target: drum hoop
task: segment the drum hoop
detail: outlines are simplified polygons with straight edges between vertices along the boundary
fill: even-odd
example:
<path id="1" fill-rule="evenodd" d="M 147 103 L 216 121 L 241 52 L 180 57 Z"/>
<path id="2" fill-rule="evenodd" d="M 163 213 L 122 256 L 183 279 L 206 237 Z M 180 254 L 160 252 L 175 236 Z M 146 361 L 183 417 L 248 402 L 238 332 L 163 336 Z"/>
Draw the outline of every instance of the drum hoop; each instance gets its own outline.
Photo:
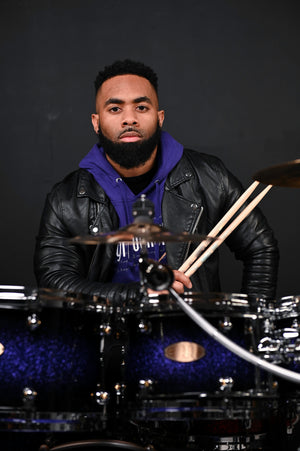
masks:
<path id="1" fill-rule="evenodd" d="M 232 293 L 201 293 L 185 292 L 183 296 L 183 300 L 194 309 L 201 312 L 208 317 L 219 317 L 223 315 L 248 318 L 257 319 L 258 315 L 257 309 L 252 308 L 250 303 L 249 298 L 246 294 Z M 140 301 L 131 301 L 127 307 L 127 313 L 143 313 L 156 316 L 168 314 L 182 314 L 182 310 L 170 295 L 164 294 L 151 294 Z"/>
<path id="2" fill-rule="evenodd" d="M 145 448 L 130 442 L 125 441 L 115 440 L 102 439 L 100 440 L 87 440 L 67 443 L 53 447 L 50 451 L 60 451 L 69 450 L 80 449 L 84 447 L 93 448 L 105 448 L 110 447 L 114 448 L 127 449 L 130 451 L 145 451 Z"/>
<path id="3" fill-rule="evenodd" d="M 28 414 L 28 410 L 7 406 L 0 406 L 0 431 L 7 430 L 13 431 L 17 430 L 30 431 L 55 431 L 57 426 L 61 429 L 65 424 L 67 431 L 74 431 L 78 430 L 83 431 L 89 431 L 88 425 L 83 428 L 80 427 L 80 423 L 85 424 L 90 420 L 102 420 L 102 416 L 101 412 L 92 411 L 88 412 L 60 411 L 32 411 L 29 419 Z M 7 427 L 3 429 L 2 425 L 7 425 Z"/>

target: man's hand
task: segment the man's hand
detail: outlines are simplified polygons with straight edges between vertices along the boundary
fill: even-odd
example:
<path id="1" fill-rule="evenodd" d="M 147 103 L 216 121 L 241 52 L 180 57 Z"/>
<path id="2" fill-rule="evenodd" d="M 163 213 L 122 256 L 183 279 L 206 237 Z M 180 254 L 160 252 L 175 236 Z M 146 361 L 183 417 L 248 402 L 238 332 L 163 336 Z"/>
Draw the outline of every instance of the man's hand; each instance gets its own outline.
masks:
<path id="1" fill-rule="evenodd" d="M 174 281 L 172 285 L 172 287 L 176 292 L 180 294 L 184 293 L 184 287 L 191 289 L 192 288 L 192 284 L 189 277 L 188 277 L 182 272 L 177 270 L 173 270 Z M 158 291 L 152 290 L 148 288 L 147 290 L 148 294 L 156 294 L 154 293 L 161 294 L 168 294 L 168 290 Z"/>

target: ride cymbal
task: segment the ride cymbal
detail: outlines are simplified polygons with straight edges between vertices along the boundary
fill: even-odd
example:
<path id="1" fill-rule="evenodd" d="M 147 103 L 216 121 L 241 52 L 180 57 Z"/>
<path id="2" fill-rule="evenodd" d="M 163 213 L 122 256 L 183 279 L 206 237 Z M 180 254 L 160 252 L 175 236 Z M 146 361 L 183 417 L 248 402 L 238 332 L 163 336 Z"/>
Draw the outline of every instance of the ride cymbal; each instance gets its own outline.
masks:
<path id="1" fill-rule="evenodd" d="M 300 159 L 295 159 L 297 160 L 290 161 L 261 170 L 254 174 L 252 178 L 255 180 L 265 184 L 270 185 L 285 187 L 291 187 L 300 188 Z"/>

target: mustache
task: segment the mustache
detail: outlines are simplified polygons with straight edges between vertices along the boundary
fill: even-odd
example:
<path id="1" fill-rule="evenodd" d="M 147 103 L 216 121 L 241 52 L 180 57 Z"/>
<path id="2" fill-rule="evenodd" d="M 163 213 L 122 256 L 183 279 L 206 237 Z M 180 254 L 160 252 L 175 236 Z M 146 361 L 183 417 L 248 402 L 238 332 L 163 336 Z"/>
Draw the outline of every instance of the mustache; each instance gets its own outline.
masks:
<path id="1" fill-rule="evenodd" d="M 129 127 L 124 130 L 122 130 L 122 132 L 118 135 L 118 139 L 122 137 L 125 133 L 132 132 L 136 133 L 138 136 L 143 137 L 143 133 L 142 135 L 141 133 L 137 128 L 133 127 Z"/>

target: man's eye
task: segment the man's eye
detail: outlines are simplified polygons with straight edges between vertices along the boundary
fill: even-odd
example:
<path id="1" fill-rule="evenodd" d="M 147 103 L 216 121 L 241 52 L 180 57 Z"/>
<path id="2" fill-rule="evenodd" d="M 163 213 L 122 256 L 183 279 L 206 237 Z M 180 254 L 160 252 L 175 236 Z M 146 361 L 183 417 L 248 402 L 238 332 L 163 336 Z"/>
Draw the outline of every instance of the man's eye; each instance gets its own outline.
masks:
<path id="1" fill-rule="evenodd" d="M 140 111 L 144 111 L 149 110 L 147 109 L 149 108 L 144 105 L 140 105 L 136 108 Z"/>
<path id="2" fill-rule="evenodd" d="M 111 108 L 110 107 L 110 111 L 114 113 L 115 112 L 117 112 L 121 109 L 119 107 L 115 106 Z"/>

